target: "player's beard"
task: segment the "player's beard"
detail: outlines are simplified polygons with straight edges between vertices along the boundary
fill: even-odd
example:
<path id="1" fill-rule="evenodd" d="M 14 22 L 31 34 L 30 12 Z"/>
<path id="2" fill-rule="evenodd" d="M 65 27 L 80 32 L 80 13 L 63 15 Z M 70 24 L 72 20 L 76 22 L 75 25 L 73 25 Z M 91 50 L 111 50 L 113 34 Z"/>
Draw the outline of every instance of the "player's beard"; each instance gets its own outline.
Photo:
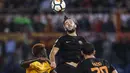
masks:
<path id="1" fill-rule="evenodd" d="M 73 29 L 71 30 L 65 30 L 69 33 L 73 33 L 77 30 Z"/>

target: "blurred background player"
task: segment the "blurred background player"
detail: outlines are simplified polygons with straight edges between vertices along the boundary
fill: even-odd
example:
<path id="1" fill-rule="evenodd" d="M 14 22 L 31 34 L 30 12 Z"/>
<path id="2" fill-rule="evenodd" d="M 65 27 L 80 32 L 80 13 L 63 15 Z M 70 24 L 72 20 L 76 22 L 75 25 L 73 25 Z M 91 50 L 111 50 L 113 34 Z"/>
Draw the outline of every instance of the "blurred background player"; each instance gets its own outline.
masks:
<path id="1" fill-rule="evenodd" d="M 34 57 L 34 58 L 30 60 L 24 61 L 21 63 L 21 66 L 26 69 L 26 73 L 56 73 L 53 71 L 53 67 L 52 69 L 49 63 L 49 60 L 47 59 L 46 48 L 45 50 L 45 45 L 40 43 L 35 44 L 32 48 L 32 53 Z"/>
<path id="2" fill-rule="evenodd" d="M 96 52 L 93 45 L 89 43 L 88 43 L 84 45 L 82 53 L 83 53 L 85 60 L 84 60 L 80 63 L 79 64 L 77 67 L 77 73 L 118 73 L 114 67 L 106 61 L 107 60 L 97 58 L 94 56 Z"/>
<path id="3" fill-rule="evenodd" d="M 86 43 L 86 41 L 82 36 L 78 36 L 76 33 L 76 27 L 77 27 L 75 23 L 72 19 L 65 16 L 63 24 L 64 22 L 64 25 L 63 26 L 66 32 L 66 34 L 62 36 L 58 39 L 57 40 L 53 46 L 52 50 L 51 51 L 50 56 L 51 66 L 54 68 L 56 68 L 57 73 L 75 73 L 76 67 L 79 61 L 80 62 L 83 58 L 81 54 L 81 48 L 84 43 Z M 55 59 L 56 55 L 58 55 L 58 62 L 56 66 L 56 59 L 57 61 L 56 57 Z"/>

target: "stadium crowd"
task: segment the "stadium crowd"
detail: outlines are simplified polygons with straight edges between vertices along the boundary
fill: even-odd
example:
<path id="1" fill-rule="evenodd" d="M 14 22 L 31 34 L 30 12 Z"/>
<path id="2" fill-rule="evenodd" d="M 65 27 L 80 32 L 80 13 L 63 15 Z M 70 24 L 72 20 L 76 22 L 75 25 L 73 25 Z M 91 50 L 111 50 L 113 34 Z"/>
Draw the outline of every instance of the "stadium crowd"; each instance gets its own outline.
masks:
<path id="1" fill-rule="evenodd" d="M 51 31 L 56 32 L 64 32 L 62 25 L 64 15 L 62 14 L 46 14 L 42 13 L 42 14 L 31 15 L 23 14 L 17 14 L 9 15 L 11 14 L 5 15 L 1 15 L 0 20 L 0 21 L 2 25 L 0 25 L 0 32 L 23 32 L 24 30 L 32 32 L 53 32 Z M 85 33 L 85 31 L 96 32 L 115 32 L 116 30 L 115 22 L 112 16 L 113 15 L 107 14 L 99 14 L 101 13 L 93 14 L 89 14 L 85 13 L 87 14 L 77 13 L 79 14 L 68 14 L 68 16 L 72 17 L 76 22 L 79 28 L 78 28 L 80 32 L 84 31 Z M 120 19 L 121 25 L 121 31 L 124 32 L 129 32 L 130 30 L 130 25 L 129 27 L 130 19 L 130 15 L 128 14 L 121 14 L 121 21 Z"/>
<path id="2" fill-rule="evenodd" d="M 124 7 L 129 8 L 129 0 L 104 0 L 106 1 L 102 0 L 79 0 L 81 1 L 77 0 L 65 0 L 67 4 L 68 7 L 73 8 L 75 7 L 84 8 L 82 7 L 87 8 L 95 8 L 102 7 L 113 8 Z M 1 0 L 0 4 L 0 8 L 26 8 L 26 7 L 30 8 L 39 6 L 43 6 L 43 9 L 45 7 L 46 8 L 50 8 L 50 0 L 20 0 L 16 1 L 12 0 Z"/>

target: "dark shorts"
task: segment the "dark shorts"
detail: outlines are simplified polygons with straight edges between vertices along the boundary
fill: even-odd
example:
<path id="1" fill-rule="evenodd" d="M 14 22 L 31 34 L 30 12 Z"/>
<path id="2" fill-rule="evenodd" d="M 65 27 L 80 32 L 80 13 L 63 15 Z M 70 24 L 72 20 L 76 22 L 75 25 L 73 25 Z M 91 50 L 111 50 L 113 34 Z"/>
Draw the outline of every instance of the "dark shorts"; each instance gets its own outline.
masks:
<path id="1" fill-rule="evenodd" d="M 58 65 L 56 69 L 57 73 L 76 73 L 76 67 L 74 67 L 65 63 L 63 64 Z"/>

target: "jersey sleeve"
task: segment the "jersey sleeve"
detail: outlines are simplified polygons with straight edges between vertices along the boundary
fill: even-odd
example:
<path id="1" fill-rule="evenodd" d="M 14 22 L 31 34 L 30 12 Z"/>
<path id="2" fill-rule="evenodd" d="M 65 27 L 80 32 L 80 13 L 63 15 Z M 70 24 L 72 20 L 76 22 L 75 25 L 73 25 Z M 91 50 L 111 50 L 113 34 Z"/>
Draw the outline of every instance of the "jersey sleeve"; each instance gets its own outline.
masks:
<path id="1" fill-rule="evenodd" d="M 111 73 L 115 70 L 114 65 L 113 67 L 110 63 L 109 64 L 107 60 L 104 60 L 106 65 L 106 67 L 107 65 L 110 73 Z"/>
<path id="2" fill-rule="evenodd" d="M 54 42 L 56 43 L 52 46 L 55 47 L 60 48 L 61 44 L 61 38 L 59 38 Z"/>

